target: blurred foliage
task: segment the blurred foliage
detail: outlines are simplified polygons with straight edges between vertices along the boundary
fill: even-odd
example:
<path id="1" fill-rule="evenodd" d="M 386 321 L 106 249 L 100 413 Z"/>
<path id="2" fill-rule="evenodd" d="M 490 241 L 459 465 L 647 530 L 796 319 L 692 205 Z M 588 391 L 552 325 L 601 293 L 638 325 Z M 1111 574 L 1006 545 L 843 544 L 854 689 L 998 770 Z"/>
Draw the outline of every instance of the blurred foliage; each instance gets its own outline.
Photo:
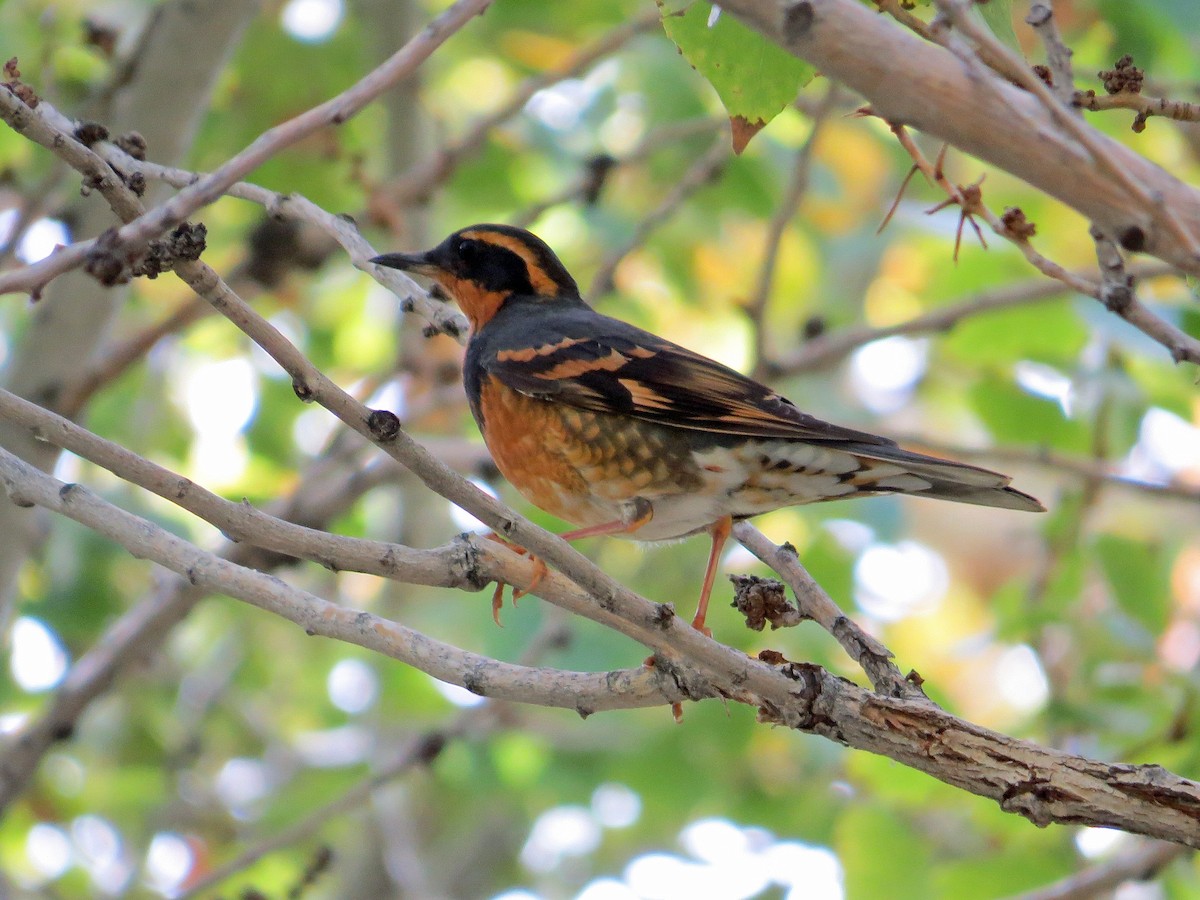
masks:
<path id="1" fill-rule="evenodd" d="M 931 696 L 960 716 L 1037 741 L 1115 760 L 1156 762 L 1200 778 L 1194 713 L 1200 640 L 1200 539 L 1196 503 L 1099 482 L 1040 462 L 1046 453 L 1106 461 L 1133 478 L 1200 486 L 1200 411 L 1193 372 L 1088 298 L 1065 296 L 975 317 L 944 334 L 882 341 L 817 371 L 779 377 L 780 390 L 819 417 L 931 444 L 1005 448 L 1001 467 L 1052 510 L 1044 517 L 892 498 L 778 511 L 757 521 L 775 541 L 790 541 L 828 590 L 924 677 Z M 765 847 L 808 845 L 837 853 L 847 897 L 998 897 L 1044 884 L 1119 846 L 1059 826 L 1043 830 L 898 764 L 755 723 L 752 709 L 689 705 L 679 726 L 665 709 L 595 715 L 519 707 L 479 713 L 430 765 L 417 767 L 223 885 L 221 897 L 252 887 L 274 898 L 302 882 L 321 845 L 335 852 L 304 897 L 373 896 L 369 884 L 407 896 L 491 897 L 514 887 L 563 898 L 653 852 L 689 856 L 679 835 L 690 823 L 719 817 L 752 829 L 740 866 L 765 865 Z M 91 707 L 0 825 L 0 864 L 9 888 L 90 897 L 115 870 L 117 893 L 152 897 L 172 847 L 190 854 L 194 879 L 301 820 L 463 713 L 425 675 L 342 644 L 306 638 L 297 628 L 225 597 L 206 598 L 151 658 Z M 728 126 L 728 102 L 653 28 L 535 98 L 460 163 L 424 206 L 388 208 L 387 183 L 420 161 L 386 145 L 389 115 L 424 137 L 431 152 L 503 104 L 524 78 L 553 69 L 648 6 L 645 2 L 497 2 L 422 67 L 417 109 L 392 96 L 270 160 L 251 180 L 354 215 L 379 249 L 414 249 L 475 221 L 519 221 L 526 213 L 584 286 Z M 1040 279 L 1016 250 L 989 235 L 986 250 L 967 232 L 957 264 L 951 260 L 957 211 L 926 212 L 944 198 L 917 178 L 883 234 L 875 234 L 911 163 L 882 122 L 845 116 L 857 104 L 843 95 L 816 137 L 807 193 L 785 229 L 762 323 L 748 315 L 770 227 L 828 83 L 819 77 L 623 260 L 600 307 L 744 369 L 786 358 L 812 334 L 859 325 L 888 326 L 996 288 Z M 87 426 L 229 497 L 268 506 L 299 488 L 319 492 L 318 462 L 362 466 L 380 457 L 340 433 L 325 412 L 301 405 L 275 365 L 218 317 L 175 334 L 92 401 Z M 242 292 L 341 385 L 398 409 L 412 433 L 469 451 L 479 440 L 455 385 L 459 348 L 447 339 L 423 340 L 391 296 L 335 253 L 322 268 Z M 268 4 L 224 70 L 187 164 L 215 167 L 267 128 L 344 89 L 376 63 L 369 46 L 394 10 L 351 4 L 331 34 L 300 41 L 281 26 L 288 11 L 315 0 Z M 118 615 L 159 588 L 164 576 L 84 529 L 57 520 L 45 548 L 22 572 L 20 616 L 43 623 L 76 661 Z M 1077 0 L 1054 4 L 1082 88 L 1099 87 L 1093 74 L 1129 51 L 1147 69 L 1148 93 L 1188 99 L 1200 84 L 1200 20 L 1187 0 Z M 375 612 L 474 651 L 516 661 L 542 627 L 563 627 L 561 616 L 529 597 L 492 625 L 487 598 L 293 565 L 280 574 L 322 596 Z M 85 18 L 110 24 L 127 44 L 150 5 L 10 0 L 0 6 L 0 55 L 19 57 L 26 80 L 69 112 L 114 77 L 114 61 L 83 39 Z M 461 530 L 446 505 L 403 477 L 387 477 L 341 510 L 330 525 L 338 532 L 436 546 Z M 1068 268 L 1095 264 L 1081 217 L 1007 175 L 951 150 L 946 169 L 959 184 L 980 178 L 991 207 L 1019 206 L 1037 226 L 1036 248 Z M 581 544 L 612 575 L 649 597 L 691 609 L 707 547 L 700 539 L 651 549 L 606 539 Z M 1130 113 L 1113 111 L 1088 120 L 1191 183 L 1200 184 L 1200 128 L 1153 119 L 1141 136 L 1129 132 Z M 749 634 L 718 601 L 709 620 L 718 637 L 754 653 L 766 646 L 862 680 L 828 635 L 809 625 L 785 633 Z M 539 665 L 601 670 L 638 665 L 646 650 L 590 622 L 568 622 L 569 639 L 538 656 Z M 70 457 L 59 472 L 207 547 L 220 546 L 213 528 Z M 226 273 L 240 262 L 261 209 L 227 199 L 204 211 L 212 263 Z M 52 160 L 10 131 L 0 128 L 0 209 L 43 184 Z M 115 337 L 136 333 L 188 298 L 178 282 L 164 278 L 130 287 Z M 548 811 L 584 809 L 595 841 L 554 853 L 528 841 Z M 1164 277 L 1140 285 L 1153 309 L 1196 335 L 1200 321 L 1185 283 Z M 51 695 L 18 682 L 16 662 L 0 683 L 0 727 L 38 713 Z M 0 363 L 19 341 L 30 307 L 12 298 L 0 303 Z M 598 788 L 615 783 L 637 794 L 640 813 L 605 820 Z M 1020 5 L 995 2 L 1031 63 L 1043 60 Z M 586 179 L 600 157 L 615 160 L 587 201 L 542 203 Z M 1165 871 L 1161 896 L 1200 896 L 1191 862 Z M 470 471 L 548 527 L 557 527 L 478 465 Z M 52 212 L 66 217 L 78 186 L 68 177 L 52 186 Z M 734 550 L 726 570 L 767 573 Z M 72 853 L 60 874 L 45 861 L 60 844 Z M 767 360 L 753 358 L 760 326 Z M 707 4 L 687 14 L 706 24 Z"/>

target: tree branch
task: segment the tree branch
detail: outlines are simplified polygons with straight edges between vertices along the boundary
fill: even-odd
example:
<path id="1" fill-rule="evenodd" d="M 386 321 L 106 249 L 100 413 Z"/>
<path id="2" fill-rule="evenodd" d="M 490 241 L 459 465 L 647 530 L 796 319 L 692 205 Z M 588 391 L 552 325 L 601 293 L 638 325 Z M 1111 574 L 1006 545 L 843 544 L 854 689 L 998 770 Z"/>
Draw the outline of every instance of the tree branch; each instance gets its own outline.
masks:
<path id="1" fill-rule="evenodd" d="M 21 507 L 35 504 L 75 520 L 125 547 L 134 557 L 153 561 L 188 579 L 193 585 L 242 600 L 301 626 L 308 635 L 335 638 L 392 657 L 440 679 L 484 696 L 592 712 L 606 709 L 664 705 L 684 698 L 660 672 L 647 667 L 604 673 L 586 673 L 527 667 L 506 663 L 456 648 L 389 620 L 331 603 L 273 577 L 231 562 L 195 546 L 147 520 L 115 507 L 80 485 L 62 483 L 0 448 L 0 477 L 11 500 Z"/>
<path id="2" fill-rule="evenodd" d="M 896 335 L 915 335 L 948 332 L 965 319 L 989 312 L 1020 307 L 1048 301 L 1059 297 L 1073 290 L 1063 283 L 1050 279 L 1039 278 L 979 293 L 972 297 L 943 306 L 894 325 L 876 327 L 857 325 L 827 332 L 805 342 L 789 355 L 769 363 L 768 370 L 771 375 L 790 375 L 824 368 L 847 356 L 865 344 Z M 1173 266 L 1161 263 L 1150 263 L 1134 268 L 1135 278 L 1154 278 L 1174 272 Z M 1100 277 L 1098 270 L 1072 272 L 1072 278 L 1095 283 Z"/>
<path id="3" fill-rule="evenodd" d="M 1126 882 L 1143 881 L 1153 878 L 1172 862 L 1188 854 L 1186 848 L 1176 844 L 1164 842 L 1150 842 L 1132 851 L 1123 853 L 1111 860 L 1092 866 L 1049 885 L 1010 898 L 1010 900 L 1090 900 L 1107 895 Z"/>
<path id="4" fill-rule="evenodd" d="M 164 203 L 111 233 L 108 246 L 130 253 L 140 250 L 151 240 L 184 221 L 195 211 L 221 197 L 229 187 L 270 158 L 321 128 L 341 124 L 382 93 L 413 72 L 441 44 L 491 4 L 492 0 L 458 0 L 383 64 L 338 95 L 263 133 L 244 150 Z M 0 293 L 38 291 L 57 275 L 83 264 L 94 242 L 75 243 L 40 262 L 0 276 Z M 11 124 L 18 130 L 32 111 L 21 103 Z M 0 93 L 12 94 L 10 90 L 0 88 Z"/>
<path id="5" fill-rule="evenodd" d="M 1190 236 L 1200 231 L 1200 192 L 1134 152 L 1087 126 L 1087 145 L 1081 147 L 1077 134 L 1064 134 L 1055 117 L 1036 96 L 989 76 L 988 91 L 979 91 L 981 75 L 945 49 L 929 43 L 853 0 L 728 0 L 722 7 L 828 76 L 861 93 L 885 119 L 910 125 L 1003 169 L 1074 208 L 1117 239 L 1124 249 L 1147 251 L 1191 273 L 1200 275 L 1200 260 Z M 1118 180 L 1111 175 L 1113 166 L 1127 176 Z M 1127 181 L 1139 185 L 1139 193 L 1130 192 Z"/>

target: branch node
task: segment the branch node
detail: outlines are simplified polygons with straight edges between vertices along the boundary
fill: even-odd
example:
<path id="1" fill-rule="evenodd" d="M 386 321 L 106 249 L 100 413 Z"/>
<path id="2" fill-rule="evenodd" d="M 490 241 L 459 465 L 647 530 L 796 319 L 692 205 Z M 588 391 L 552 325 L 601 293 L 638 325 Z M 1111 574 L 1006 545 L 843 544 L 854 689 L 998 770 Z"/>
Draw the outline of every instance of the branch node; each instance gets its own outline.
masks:
<path id="1" fill-rule="evenodd" d="M 1117 60 L 1112 69 L 1102 70 L 1097 73 L 1108 95 L 1114 95 L 1123 93 L 1140 94 L 1143 86 L 1144 78 L 1144 71 L 1133 65 L 1132 55 L 1126 54 Z"/>
<path id="2" fill-rule="evenodd" d="M 306 403 L 311 402 L 315 399 L 315 390 L 310 386 L 301 377 L 295 377 L 292 382 L 292 387 L 295 394 L 301 401 Z"/>
<path id="3" fill-rule="evenodd" d="M 1132 225 L 1121 230 L 1118 235 L 1118 241 L 1123 249 L 1133 252 L 1139 252 L 1145 249 L 1147 241 L 1146 233 L 1140 226 Z"/>
<path id="4" fill-rule="evenodd" d="M 672 621 L 676 616 L 676 613 L 673 604 L 669 603 L 658 603 L 654 605 L 655 609 L 651 620 L 653 625 L 663 630 L 667 630 L 670 626 Z"/>
<path id="5" fill-rule="evenodd" d="M 1013 240 L 1022 242 L 1027 241 L 1036 234 L 1036 224 L 1028 220 L 1024 212 L 1018 207 L 1007 207 L 1001 217 L 1001 222 L 1008 236 Z"/>
<path id="6" fill-rule="evenodd" d="M 80 142 L 89 147 L 99 142 L 109 139 L 109 132 L 107 128 L 98 122 L 90 121 L 86 121 L 78 124 L 74 131 L 74 137 Z"/>
<path id="7" fill-rule="evenodd" d="M 143 135 L 136 131 L 130 131 L 115 138 L 114 142 L 117 147 L 134 159 L 140 161 L 146 161 L 147 143 Z"/>
<path id="8" fill-rule="evenodd" d="M 371 411 L 367 419 L 367 425 L 374 439 L 379 442 L 388 442 L 394 440 L 400 434 L 402 427 L 399 418 L 392 411 L 376 409 Z"/>
<path id="9" fill-rule="evenodd" d="M 784 585 L 778 580 L 750 575 L 733 574 L 728 577 L 734 586 L 735 595 L 731 606 L 744 616 L 749 629 L 761 632 L 769 621 L 773 630 L 794 625 L 809 617 L 801 614 L 797 606 L 788 601 Z"/>

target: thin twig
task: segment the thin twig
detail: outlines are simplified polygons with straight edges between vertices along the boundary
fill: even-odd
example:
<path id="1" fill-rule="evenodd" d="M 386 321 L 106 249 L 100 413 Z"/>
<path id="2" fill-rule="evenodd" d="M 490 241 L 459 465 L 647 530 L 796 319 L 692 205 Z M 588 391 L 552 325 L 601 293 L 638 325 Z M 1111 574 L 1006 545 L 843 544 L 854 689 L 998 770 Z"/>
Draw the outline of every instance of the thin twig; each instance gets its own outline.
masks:
<path id="1" fill-rule="evenodd" d="M 893 325 L 875 327 L 859 325 L 826 332 L 801 344 L 796 351 L 785 357 L 768 362 L 768 372 L 775 377 L 822 369 L 842 359 L 867 343 L 897 335 L 917 335 L 949 332 L 962 321 L 985 313 L 1037 304 L 1055 299 L 1073 289 L 1060 282 L 1048 279 L 1038 278 L 978 294 L 968 299 L 946 305 Z M 1137 278 L 1152 278 L 1174 273 L 1175 268 L 1160 262 L 1133 269 Z M 1076 277 L 1089 281 L 1099 280 L 1098 270 L 1074 272 Z"/>
<path id="2" fill-rule="evenodd" d="M 693 163 L 658 206 L 643 216 L 626 242 L 607 255 L 600 264 L 592 282 L 589 297 L 593 299 L 614 290 L 614 272 L 626 256 L 645 243 L 651 233 L 667 220 L 699 189 L 709 184 L 716 178 L 731 152 L 728 136 L 722 133 L 711 145 L 708 151 Z"/>
<path id="3" fill-rule="evenodd" d="M 1154 878 L 1167 866 L 1190 852 L 1176 843 L 1146 842 L 1134 850 L 1125 852 L 1114 858 L 1088 867 L 1049 885 L 1011 897 L 1009 900 L 1088 900 L 1108 896 L 1117 888 L 1128 882 L 1143 882 Z"/>
<path id="4" fill-rule="evenodd" d="M 1052 7 L 1052 0 L 1044 2 L 1034 2 L 1025 20 L 1040 37 L 1046 52 L 1047 66 L 1051 89 L 1062 104 L 1071 106 L 1075 93 L 1072 66 L 1072 51 L 1064 42 L 1058 30 Z"/>
<path id="5" fill-rule="evenodd" d="M 633 38 L 658 26 L 660 15 L 657 8 L 651 8 L 641 15 L 619 25 L 588 45 L 579 49 L 559 65 L 524 80 L 501 107 L 473 123 L 464 136 L 439 149 L 432 158 L 417 164 L 383 187 L 383 200 L 402 207 L 425 199 L 451 176 L 461 163 L 481 150 L 496 128 L 521 112 L 536 93 L 582 73 L 599 60 L 610 56 Z"/>
<path id="6" fill-rule="evenodd" d="M 747 520 L 735 524 L 733 534 L 741 544 L 782 578 L 794 592 L 800 607 L 800 615 L 818 623 L 835 638 L 847 653 L 864 670 L 876 690 L 886 695 L 919 699 L 924 697 L 918 685 L 906 679 L 892 661 L 894 654 L 878 640 L 870 636 L 848 617 L 804 568 L 793 547 L 776 545 Z"/>
<path id="7" fill-rule="evenodd" d="M 1128 109 L 1136 112 L 1131 128 L 1136 134 L 1144 131 L 1147 118 L 1158 116 L 1181 122 L 1200 122 L 1200 104 L 1159 97 L 1151 97 L 1129 91 L 1125 91 L 1110 95 L 1098 95 L 1092 90 L 1076 92 L 1073 98 L 1073 104 L 1089 111 L 1101 111 L 1115 109 Z"/>
<path id="8" fill-rule="evenodd" d="M 994 233 L 1004 238 L 1021 251 L 1029 263 L 1047 276 L 1061 282 L 1076 292 L 1101 301 L 1106 307 L 1167 349 L 1176 363 L 1186 361 L 1200 365 L 1200 341 L 1154 313 L 1137 298 L 1130 283 L 1129 290 L 1121 295 L 1118 302 L 1105 300 L 1104 285 L 1072 272 L 1036 251 L 1029 240 L 1036 230 L 1019 208 L 1009 208 L 1002 217 L 998 216 L 984 203 L 979 185 L 956 186 L 947 179 L 940 165 L 935 165 L 926 158 L 903 126 L 892 124 L 892 131 L 926 177 L 946 192 L 950 202 L 960 206 L 962 219 L 973 222 L 975 216 L 984 219 Z"/>
<path id="9" fill-rule="evenodd" d="M 229 187 L 276 154 L 322 128 L 343 123 L 371 101 L 409 75 L 445 41 L 491 4 L 492 0 L 458 0 L 390 58 L 342 93 L 263 133 L 246 148 L 206 176 L 157 207 L 108 234 L 108 246 L 131 254 L 151 241 L 187 219 L 193 212 L 223 196 Z M 83 264 L 95 242 L 87 241 L 71 245 L 32 265 L 0 276 L 0 293 L 21 292 L 38 293 L 52 278 Z M 0 105 L 9 124 L 20 132 L 33 111 L 6 89 L 0 88 L 0 99 L 12 98 L 17 103 Z"/>
<path id="10" fill-rule="evenodd" d="M 760 265 L 754 292 L 746 305 L 747 314 L 752 324 L 755 344 L 755 367 L 751 377 L 762 378 L 766 371 L 766 329 L 763 321 L 774 283 L 781 243 L 788 226 L 807 192 L 814 149 L 828 117 L 838 100 L 839 87 L 833 82 L 825 93 L 812 119 L 810 133 L 797 152 L 790 181 L 780 202 L 776 209 L 768 226 L 763 259 Z"/>
<path id="11" fill-rule="evenodd" d="M 1193 258 L 1200 259 L 1200 244 L 1170 206 L 1155 196 L 1128 171 L 1116 162 L 1101 144 L 1096 132 L 1072 112 L 1070 104 L 1061 103 L 1047 85 L 1033 73 L 1021 58 L 970 15 L 969 6 L 960 0 L 935 0 L 940 12 L 949 18 L 960 33 L 969 37 L 977 51 L 984 51 L 989 59 L 996 58 L 1003 62 L 1005 75 L 1038 98 L 1054 121 L 1084 148 L 1098 167 L 1149 212 L 1152 218 L 1162 223 Z M 973 60 L 970 54 L 964 54 L 955 41 L 948 39 L 944 45 L 969 63 Z"/>

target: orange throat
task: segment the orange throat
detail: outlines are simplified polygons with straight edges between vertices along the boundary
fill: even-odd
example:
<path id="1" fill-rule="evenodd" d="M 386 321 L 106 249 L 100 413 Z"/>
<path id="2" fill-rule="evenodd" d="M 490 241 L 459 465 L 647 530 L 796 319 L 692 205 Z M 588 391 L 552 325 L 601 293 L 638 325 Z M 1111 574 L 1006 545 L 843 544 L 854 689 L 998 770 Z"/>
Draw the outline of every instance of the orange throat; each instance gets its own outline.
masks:
<path id="1" fill-rule="evenodd" d="M 440 273 L 434 278 L 446 292 L 452 297 L 468 319 L 473 331 L 477 331 L 492 319 L 507 299 L 507 294 L 486 290 L 476 283 L 447 274 Z"/>

